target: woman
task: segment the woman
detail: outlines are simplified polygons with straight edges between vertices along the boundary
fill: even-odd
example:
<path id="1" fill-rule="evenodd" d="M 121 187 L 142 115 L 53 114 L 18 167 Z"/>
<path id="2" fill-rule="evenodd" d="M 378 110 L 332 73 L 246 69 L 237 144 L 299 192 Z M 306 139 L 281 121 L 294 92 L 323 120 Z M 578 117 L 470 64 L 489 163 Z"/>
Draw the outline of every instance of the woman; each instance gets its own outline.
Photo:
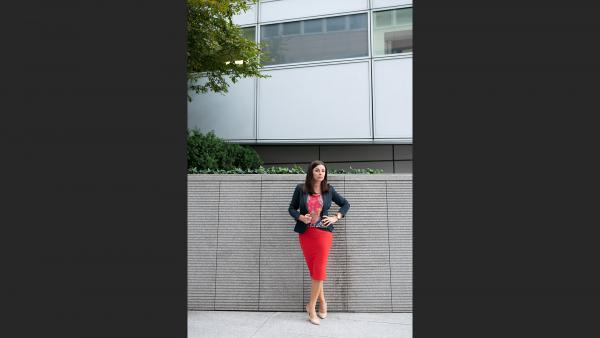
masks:
<path id="1" fill-rule="evenodd" d="M 332 244 L 333 234 L 333 224 L 345 216 L 350 206 L 347 200 L 337 193 L 333 186 L 327 184 L 327 170 L 325 164 L 317 160 L 310 163 L 304 184 L 297 184 L 289 208 L 290 215 L 297 221 L 294 230 L 299 233 L 299 239 L 305 260 L 309 270 L 312 282 L 309 302 L 306 306 L 310 322 L 317 325 L 321 323 L 319 318 L 324 319 L 327 315 L 327 304 L 324 297 L 323 282 L 326 278 L 326 270 L 328 255 Z M 341 208 L 336 216 L 328 216 L 328 211 L 333 200 Z M 320 303 L 319 313 L 315 314 L 317 297 Z"/>

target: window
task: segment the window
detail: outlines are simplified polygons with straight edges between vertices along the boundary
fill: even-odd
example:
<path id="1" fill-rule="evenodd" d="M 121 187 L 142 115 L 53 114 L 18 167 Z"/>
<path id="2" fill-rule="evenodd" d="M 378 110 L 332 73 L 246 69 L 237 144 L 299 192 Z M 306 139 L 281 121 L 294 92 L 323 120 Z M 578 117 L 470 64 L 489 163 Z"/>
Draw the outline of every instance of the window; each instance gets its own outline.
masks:
<path id="1" fill-rule="evenodd" d="M 404 22 L 410 22 L 412 25 L 412 8 L 409 10 L 397 10 L 395 14 L 396 14 L 396 18 L 395 18 L 397 23 Z"/>
<path id="2" fill-rule="evenodd" d="M 255 41 L 255 34 L 256 28 L 254 27 L 245 27 L 241 29 L 243 37 L 249 40 L 254 41 Z"/>
<path id="3" fill-rule="evenodd" d="M 272 25 L 263 25 L 261 28 L 261 39 L 269 38 L 271 37 L 275 37 L 279 35 L 279 24 L 274 24 Z"/>
<path id="4" fill-rule="evenodd" d="M 287 35 L 300 34 L 300 27 L 301 23 L 299 22 L 289 22 L 283 24 L 283 35 Z"/>
<path id="5" fill-rule="evenodd" d="M 374 18 L 375 26 L 381 27 L 388 26 L 392 25 L 392 21 L 393 15 L 392 11 L 384 11 L 380 12 L 374 12 Z"/>
<path id="6" fill-rule="evenodd" d="M 341 17 L 336 17 L 328 18 L 326 19 L 326 23 L 327 31 L 338 31 L 345 30 L 346 28 L 346 22 L 347 16 L 343 16 Z"/>
<path id="7" fill-rule="evenodd" d="M 315 33 L 321 33 L 323 30 L 323 19 L 314 19 L 312 20 L 307 20 L 303 21 L 304 33 L 304 34 Z"/>
<path id="8" fill-rule="evenodd" d="M 375 56 L 382 55 L 411 52 L 413 47 L 412 36 L 412 8 L 400 9 L 376 12 L 373 13 L 374 20 L 373 35 L 373 47 Z"/>
<path id="9" fill-rule="evenodd" d="M 367 13 L 357 14 L 290 22 L 279 24 L 261 25 L 261 42 L 264 42 L 265 50 L 270 60 L 265 61 L 266 65 L 338 59 L 368 56 L 368 44 Z M 279 34 L 278 26 L 282 26 L 282 34 Z"/>
<path id="10" fill-rule="evenodd" d="M 367 27 L 367 16 L 365 15 L 357 14 L 355 15 L 350 15 L 349 18 L 350 25 L 350 29 L 366 29 Z"/>

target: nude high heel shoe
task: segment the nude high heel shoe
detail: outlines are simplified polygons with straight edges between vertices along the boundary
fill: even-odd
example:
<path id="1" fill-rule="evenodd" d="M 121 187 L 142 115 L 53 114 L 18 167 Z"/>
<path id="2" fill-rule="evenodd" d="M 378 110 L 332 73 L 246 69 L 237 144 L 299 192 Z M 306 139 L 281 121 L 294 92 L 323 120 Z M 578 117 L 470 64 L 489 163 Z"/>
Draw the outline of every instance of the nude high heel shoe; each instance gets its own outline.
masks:
<path id="1" fill-rule="evenodd" d="M 311 318 L 309 309 L 309 305 L 307 304 L 305 308 L 307 312 L 309 317 L 309 321 L 313 324 L 318 325 L 320 325 L 320 322 L 319 318 L 315 317 L 316 318 Z"/>
<path id="2" fill-rule="evenodd" d="M 321 305 L 324 309 L 324 311 L 322 312 L 318 312 L 317 315 L 319 317 L 322 319 L 325 319 L 327 316 L 327 304 L 326 302 L 322 302 Z"/>

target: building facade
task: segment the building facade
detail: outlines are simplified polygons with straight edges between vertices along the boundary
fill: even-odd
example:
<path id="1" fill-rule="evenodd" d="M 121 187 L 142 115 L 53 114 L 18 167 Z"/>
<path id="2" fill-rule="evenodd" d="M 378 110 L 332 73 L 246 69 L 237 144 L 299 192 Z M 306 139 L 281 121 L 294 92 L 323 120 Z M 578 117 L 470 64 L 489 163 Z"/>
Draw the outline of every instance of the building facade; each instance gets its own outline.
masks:
<path id="1" fill-rule="evenodd" d="M 233 18 L 244 30 L 248 37 L 262 43 L 269 57 L 263 70 L 268 79 L 246 78 L 231 85 L 227 94 L 208 93 L 199 95 L 191 94 L 193 99 L 188 105 L 188 128 L 199 128 L 203 132 L 214 131 L 216 135 L 232 142 L 253 146 L 267 166 L 289 166 L 296 164 L 304 166 L 313 159 L 322 159 L 331 168 L 381 168 L 387 173 L 412 173 L 412 59 L 413 55 L 412 28 L 412 0 L 265 0 L 253 5 L 250 10 Z"/>

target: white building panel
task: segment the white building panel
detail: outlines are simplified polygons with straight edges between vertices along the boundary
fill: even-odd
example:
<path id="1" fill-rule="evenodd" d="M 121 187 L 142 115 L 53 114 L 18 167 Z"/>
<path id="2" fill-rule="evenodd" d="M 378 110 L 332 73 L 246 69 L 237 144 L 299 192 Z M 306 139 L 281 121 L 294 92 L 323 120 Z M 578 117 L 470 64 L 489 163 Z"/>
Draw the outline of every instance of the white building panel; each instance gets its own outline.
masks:
<path id="1" fill-rule="evenodd" d="M 411 0 L 371 0 L 372 2 L 372 9 L 379 8 L 406 5 L 412 5 L 413 1 Z"/>
<path id="2" fill-rule="evenodd" d="M 308 141 L 318 139 L 334 140 L 338 139 L 363 139 L 371 137 L 369 62 L 362 62 L 281 69 L 265 71 L 272 77 L 259 80 L 258 140 L 285 140 Z"/>
<path id="3" fill-rule="evenodd" d="M 245 12 L 234 16 L 232 18 L 233 23 L 239 25 L 247 25 L 256 24 L 257 22 L 257 5 L 253 4 L 248 11 Z"/>
<path id="4" fill-rule="evenodd" d="M 373 61 L 374 72 L 373 73 L 374 127 L 375 138 L 412 138 L 412 58 L 401 58 L 399 59 L 385 59 Z"/>
<path id="5" fill-rule="evenodd" d="M 267 22 L 317 16 L 364 10 L 368 9 L 368 0 L 329 0 L 325 1 L 321 0 L 284 0 L 280 1 L 261 2 L 260 15 L 260 22 Z"/>
<path id="6" fill-rule="evenodd" d="M 255 138 L 255 78 L 242 78 L 236 83 L 230 85 L 228 93 L 224 95 L 217 93 L 210 92 L 198 95 L 192 94 L 193 101 L 188 103 L 188 128 L 192 128 L 196 127 L 204 133 L 214 129 L 216 135 L 222 138 L 238 140 Z"/>

